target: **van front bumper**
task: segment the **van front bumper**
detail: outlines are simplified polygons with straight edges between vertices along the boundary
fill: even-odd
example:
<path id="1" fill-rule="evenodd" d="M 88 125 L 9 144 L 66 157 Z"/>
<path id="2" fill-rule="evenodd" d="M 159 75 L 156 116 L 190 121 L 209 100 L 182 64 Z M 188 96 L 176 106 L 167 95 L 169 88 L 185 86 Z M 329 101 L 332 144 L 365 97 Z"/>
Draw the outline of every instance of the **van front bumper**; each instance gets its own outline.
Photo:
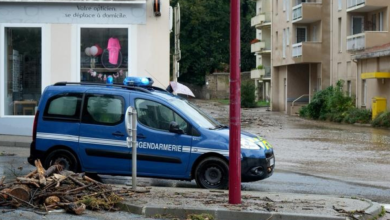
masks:
<path id="1" fill-rule="evenodd" d="M 30 145 L 30 155 L 27 159 L 28 163 L 34 166 L 35 166 L 35 163 L 34 163 L 36 159 L 40 159 L 43 164 L 42 158 L 44 157 L 44 152 L 42 151 L 36 150 L 36 145 L 34 140 Z"/>
<path id="2" fill-rule="evenodd" d="M 241 174 L 242 182 L 251 182 L 261 180 L 269 177 L 273 174 L 275 166 L 275 158 L 273 154 L 272 156 L 271 156 L 267 158 L 252 158 L 244 157 L 241 162 L 241 169 L 242 173 Z"/>

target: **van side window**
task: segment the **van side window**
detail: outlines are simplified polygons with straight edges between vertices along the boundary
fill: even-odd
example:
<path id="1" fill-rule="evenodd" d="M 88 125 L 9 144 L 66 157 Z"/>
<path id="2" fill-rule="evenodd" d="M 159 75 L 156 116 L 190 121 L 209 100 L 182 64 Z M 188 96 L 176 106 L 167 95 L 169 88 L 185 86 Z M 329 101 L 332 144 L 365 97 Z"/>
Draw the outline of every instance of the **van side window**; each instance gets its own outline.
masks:
<path id="1" fill-rule="evenodd" d="M 55 120 L 72 120 L 72 121 L 76 120 L 78 121 L 80 117 L 80 113 L 82 98 L 82 94 L 74 93 L 64 93 L 66 94 L 62 94 L 51 97 L 47 102 L 44 113 L 44 119 Z"/>
<path id="2" fill-rule="evenodd" d="M 149 100 L 137 99 L 135 102 L 137 113 L 138 121 L 142 124 L 149 127 L 156 129 L 162 130 L 169 131 L 169 127 L 170 123 L 174 121 L 178 123 L 180 128 L 187 134 L 189 129 L 188 123 L 181 117 L 171 109 L 159 103 Z"/>
<path id="3" fill-rule="evenodd" d="M 116 125 L 122 122 L 124 118 L 124 99 L 120 96 L 109 95 L 91 94 L 87 94 L 85 98 L 83 110 L 82 121 L 84 123 L 92 124 L 111 125 Z"/>

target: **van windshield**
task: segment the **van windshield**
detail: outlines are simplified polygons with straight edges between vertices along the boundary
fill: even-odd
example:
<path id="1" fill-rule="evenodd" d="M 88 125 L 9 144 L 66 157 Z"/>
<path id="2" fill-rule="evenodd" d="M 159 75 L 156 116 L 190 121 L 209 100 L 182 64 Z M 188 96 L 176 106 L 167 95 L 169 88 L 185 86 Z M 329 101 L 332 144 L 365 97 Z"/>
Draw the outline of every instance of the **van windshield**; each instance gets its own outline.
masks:
<path id="1" fill-rule="evenodd" d="M 223 128 L 227 127 L 223 125 L 211 117 L 193 104 L 187 101 L 188 100 L 183 100 L 178 98 L 166 97 L 172 105 L 184 112 L 191 118 L 192 118 L 194 122 L 198 124 L 200 127 L 210 129 L 215 129 Z M 164 96 L 163 94 L 158 94 Z"/>
<path id="2" fill-rule="evenodd" d="M 174 99 L 170 101 L 175 107 L 186 113 L 190 117 L 201 127 L 211 129 L 221 128 L 221 126 L 225 127 L 218 122 L 193 104 L 187 101 L 178 99 Z"/>

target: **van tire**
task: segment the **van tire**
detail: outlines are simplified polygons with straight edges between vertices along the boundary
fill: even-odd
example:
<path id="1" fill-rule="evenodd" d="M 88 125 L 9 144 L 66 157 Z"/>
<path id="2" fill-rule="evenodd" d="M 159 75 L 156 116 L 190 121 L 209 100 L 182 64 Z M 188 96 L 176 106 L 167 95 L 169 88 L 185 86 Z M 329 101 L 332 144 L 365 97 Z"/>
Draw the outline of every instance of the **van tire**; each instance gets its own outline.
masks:
<path id="1" fill-rule="evenodd" d="M 209 157 L 204 159 L 200 162 L 196 168 L 195 173 L 195 179 L 198 186 L 202 188 L 213 189 L 228 189 L 229 171 L 227 162 L 220 158 L 216 157 Z"/>
<path id="2" fill-rule="evenodd" d="M 75 172 L 78 172 L 79 164 L 77 159 L 74 154 L 67 150 L 63 149 L 59 149 L 51 152 L 46 158 L 44 164 L 44 166 L 46 169 L 51 166 L 57 163 L 63 166 L 63 169 Z"/>

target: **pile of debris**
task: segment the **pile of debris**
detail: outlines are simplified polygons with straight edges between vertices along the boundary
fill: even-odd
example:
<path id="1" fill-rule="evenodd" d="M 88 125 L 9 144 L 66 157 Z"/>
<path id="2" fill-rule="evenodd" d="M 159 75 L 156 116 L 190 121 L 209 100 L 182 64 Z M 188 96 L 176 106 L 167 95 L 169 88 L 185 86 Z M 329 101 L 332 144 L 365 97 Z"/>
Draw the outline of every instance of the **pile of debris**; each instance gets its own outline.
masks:
<path id="1" fill-rule="evenodd" d="M 8 206 L 16 208 L 22 206 L 37 209 L 42 209 L 47 212 L 51 210 L 61 208 L 66 210 L 67 212 L 79 215 L 83 213 L 86 208 L 92 210 L 116 210 L 115 205 L 124 199 L 122 196 L 128 196 L 132 194 L 130 190 L 125 188 L 114 190 L 111 186 L 103 184 L 90 178 L 84 174 L 79 174 L 64 170 L 61 165 L 54 165 L 45 170 L 39 160 L 35 160 L 35 165 L 37 169 L 22 177 L 17 177 L 15 181 L 10 183 L 4 184 L 5 177 L 0 178 L 0 206 Z"/>

